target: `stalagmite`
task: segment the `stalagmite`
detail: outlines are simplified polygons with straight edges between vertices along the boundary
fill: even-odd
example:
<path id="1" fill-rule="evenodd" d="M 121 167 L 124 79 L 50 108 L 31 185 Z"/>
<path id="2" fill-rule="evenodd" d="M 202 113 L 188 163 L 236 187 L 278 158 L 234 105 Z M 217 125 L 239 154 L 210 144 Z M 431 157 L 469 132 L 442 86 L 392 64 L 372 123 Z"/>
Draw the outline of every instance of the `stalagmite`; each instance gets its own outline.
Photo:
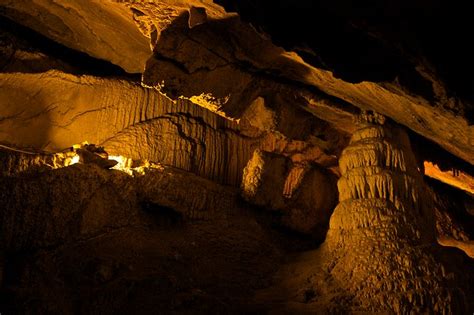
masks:
<path id="1" fill-rule="evenodd" d="M 311 290 L 316 290 L 315 297 L 299 306 L 298 311 L 308 310 L 304 307 L 327 307 L 326 311 L 363 312 L 414 314 L 433 312 L 441 314 L 467 314 L 472 311 L 474 303 L 468 298 L 473 286 L 468 279 L 472 276 L 467 269 L 463 270 L 462 254 L 445 250 L 436 243 L 432 202 L 426 191 L 421 174 L 417 168 L 406 132 L 377 114 L 360 115 L 360 127 L 353 136 L 349 146 L 344 150 L 340 160 L 341 176 L 338 183 L 339 203 L 331 217 L 329 230 L 325 242 L 317 252 L 309 253 L 280 275 L 283 279 L 284 292 L 299 291 L 298 295 Z M 333 296 L 332 302 L 321 301 L 328 296 Z M 340 301 L 332 306 L 333 301 Z M 290 309 L 295 310 L 294 304 Z"/>
<path id="2" fill-rule="evenodd" d="M 330 273 L 353 298 L 352 310 L 371 311 L 394 311 L 398 313 L 414 312 L 420 313 L 432 310 L 442 313 L 464 313 L 473 307 L 472 302 L 466 298 L 467 287 L 462 287 L 462 272 L 453 269 L 453 262 L 448 266 L 440 259 L 439 248 L 436 244 L 432 204 L 425 190 L 422 176 L 417 168 L 408 137 L 403 130 L 389 123 L 385 123 L 385 119 L 376 114 L 361 118 L 361 128 L 354 135 L 348 148 L 343 152 L 340 162 L 342 176 L 338 183 L 340 203 L 336 208 L 331 219 L 326 242 L 321 251 L 334 259 Z M 360 189 L 357 195 L 350 194 L 354 187 Z"/>

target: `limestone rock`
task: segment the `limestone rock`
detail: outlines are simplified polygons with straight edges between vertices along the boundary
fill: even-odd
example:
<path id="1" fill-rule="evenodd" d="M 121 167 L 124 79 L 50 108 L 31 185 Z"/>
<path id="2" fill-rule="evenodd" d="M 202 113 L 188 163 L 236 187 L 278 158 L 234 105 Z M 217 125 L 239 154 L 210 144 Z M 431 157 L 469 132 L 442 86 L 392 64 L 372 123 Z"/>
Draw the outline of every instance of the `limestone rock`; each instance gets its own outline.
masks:
<path id="1" fill-rule="evenodd" d="M 137 220 L 138 213 L 135 194 L 132 188 L 127 185 L 128 175 L 118 172 L 112 175 L 94 165 L 75 165 L 70 167 L 58 169 L 27 176 L 1 177 L 1 194 L 0 199 L 2 204 L 1 229 L 2 248 L 12 250 L 23 250 L 60 245 L 94 236 L 111 229 L 115 229 L 132 224 Z"/>
<path id="2" fill-rule="evenodd" d="M 321 248 L 302 257 L 287 269 L 283 269 L 280 275 L 283 287 L 276 286 L 275 290 L 298 292 L 294 299 L 305 300 L 305 290 L 315 290 L 314 294 L 299 307 L 288 305 L 288 311 L 309 312 L 323 306 L 326 312 L 340 311 L 345 312 L 388 312 L 401 313 L 410 312 L 469 313 L 474 307 L 472 303 L 472 275 L 463 254 L 440 247 L 436 242 L 435 224 L 432 203 L 420 173 L 413 164 L 415 160 L 407 137 L 402 130 L 388 122 L 384 124 L 369 122 L 362 125 L 352 138 L 350 146 L 344 150 L 340 162 L 342 176 L 338 183 L 340 201 L 331 217 L 328 234 Z M 334 304 L 324 300 L 329 295 L 333 296 L 340 303 Z"/>
<path id="3" fill-rule="evenodd" d="M 357 132 L 350 146 L 343 153 L 345 159 L 341 159 L 341 168 L 343 176 L 338 183 L 340 191 L 340 203 L 332 216 L 325 247 L 321 251 L 340 257 L 331 271 L 331 275 L 343 283 L 352 283 L 348 288 L 359 301 L 361 309 L 376 311 L 388 310 L 396 312 L 404 312 L 407 308 L 420 310 L 433 310 L 441 312 L 464 312 L 473 307 L 465 297 L 471 288 L 467 286 L 454 290 L 445 282 L 454 277 L 461 287 L 463 274 L 459 273 L 447 276 L 444 270 L 455 268 L 441 259 L 435 241 L 433 214 L 432 205 L 421 177 L 415 166 L 415 162 L 408 139 L 400 129 L 386 127 L 369 123 L 367 127 Z M 380 286 L 374 284 L 374 278 L 388 276 L 386 288 L 393 291 L 382 294 L 372 295 L 373 290 L 379 290 Z M 359 160 L 361 164 L 347 163 L 354 154 L 362 154 L 367 157 Z M 372 152 L 373 143 L 383 143 L 385 138 L 388 143 L 388 151 L 382 146 Z M 357 251 L 342 249 L 352 243 L 359 243 Z M 365 266 L 367 257 L 372 257 L 371 264 Z M 409 287 L 417 288 L 417 292 L 410 293 Z M 352 271 L 345 269 L 350 260 Z M 392 132 L 393 137 L 386 136 L 387 132 Z M 365 177 L 359 177 L 362 171 Z M 346 195 L 346 189 L 352 192 Z M 410 306 L 404 303 L 410 300 Z"/>
<path id="4" fill-rule="evenodd" d="M 289 160 L 283 156 L 281 156 L 258 150 L 256 150 L 245 168 L 241 186 L 242 196 L 248 201 L 259 206 L 279 210 L 283 208 L 285 203 L 283 195 L 283 190 L 285 183 L 286 177 L 289 167 Z"/>
<path id="5" fill-rule="evenodd" d="M 239 134 L 239 126 L 235 123 L 227 121 L 186 101 L 180 101 L 175 104 L 162 95 L 125 81 L 105 80 L 92 77 L 77 77 L 57 72 L 51 72 L 44 75 L 25 74 L 21 75 L 3 74 L 0 93 L 6 101 L 0 110 L 4 118 L 0 124 L 2 135 L 1 141 L 20 148 L 36 148 L 56 152 L 85 141 L 103 146 L 112 155 L 121 155 L 134 159 L 145 159 L 178 167 L 211 178 L 230 183 L 240 182 L 241 172 L 252 152 L 252 146 L 258 146 L 258 141 Z M 29 89 L 24 91 L 24 82 L 29 82 Z M 29 125 L 25 126 L 24 121 L 30 121 Z"/>
<path id="6" fill-rule="evenodd" d="M 21 38 L 13 33 L 18 27 L 18 25 L 11 23 L 7 26 L 8 21 L 4 18 L 0 16 L 0 57 L 2 61 L 0 63 L 0 68 L 2 72 L 43 72 L 52 69 L 60 69 L 66 72 L 78 71 L 78 68 L 54 56 L 49 55 L 37 47 L 25 38 Z M 51 48 L 59 46 L 55 42 L 51 41 L 53 43 L 49 43 Z"/>
<path id="7" fill-rule="evenodd" d="M 78 310 L 87 313 L 113 313 L 123 311 L 134 313 L 155 313 L 157 308 L 165 312 L 246 313 L 255 308 L 248 303 L 255 289 L 266 285 L 283 255 L 284 247 L 280 247 L 275 241 L 279 236 L 262 224 L 237 201 L 237 190 L 170 167 L 150 168 L 144 175 L 133 177 L 119 171 L 102 169 L 93 164 L 76 164 L 72 166 L 13 175 L 0 177 L 0 282 L 0 305 L 2 310 L 10 313 L 45 312 L 73 313 Z"/>
<path id="8" fill-rule="evenodd" d="M 237 202 L 238 190 L 223 186 L 189 173 L 171 167 L 150 168 L 142 175 L 134 177 L 117 170 L 105 170 L 94 163 L 80 164 L 54 169 L 54 165 L 46 165 L 47 159 L 38 164 L 42 157 L 28 156 L 18 158 L 24 161 L 30 159 L 30 164 L 38 163 L 36 168 L 28 168 L 27 172 L 5 173 L 0 178 L 2 213 L 0 217 L 2 248 L 12 250 L 50 247 L 81 240 L 124 227 L 143 225 L 142 203 L 155 204 L 157 209 L 149 209 L 150 215 L 159 216 L 165 207 L 177 213 L 186 221 L 225 219 L 229 215 L 234 215 L 238 210 Z M 33 198 L 25 198 L 25 196 L 36 196 Z"/>
<path id="9" fill-rule="evenodd" d="M 192 29 L 187 28 L 187 19 L 183 16 L 164 31 L 154 50 L 154 57 L 149 60 L 144 75 L 144 83 L 148 86 L 159 86 L 171 97 L 183 96 L 188 98 L 209 95 L 201 104 L 232 117 L 239 118 L 245 109 L 259 96 L 281 90 L 281 85 L 275 82 L 282 76 L 293 81 L 316 87 L 327 95 L 323 99 L 323 103 L 332 103 L 325 110 L 332 112 L 320 114 L 330 119 L 341 115 L 340 109 L 350 110 L 351 106 L 338 106 L 327 100 L 329 95 L 365 110 L 370 109 L 380 112 L 420 134 L 440 144 L 443 148 L 467 161 L 472 163 L 472 128 L 467 117 L 463 117 L 446 108 L 448 103 L 456 102 L 460 107 L 469 108 L 470 104 L 444 97 L 433 100 L 429 97 L 407 92 L 396 83 L 380 83 L 368 81 L 357 83 L 347 82 L 337 77 L 330 71 L 310 65 L 295 53 L 283 51 L 264 38 L 239 20 L 230 18 L 209 22 Z M 304 97 L 309 101 L 304 105 L 320 103 L 321 97 L 304 89 L 294 89 L 295 98 Z M 214 38 L 236 37 L 234 45 L 239 54 L 232 54 L 232 48 L 223 41 L 215 42 Z M 257 79 L 250 75 L 253 69 L 259 69 L 271 74 L 273 78 Z M 435 85 L 443 87 L 442 83 L 433 78 Z M 240 64 L 250 64 L 251 72 Z M 212 53 L 208 50 L 201 47 L 212 47 Z M 187 54 L 181 50 L 189 50 Z M 259 47 L 257 52 L 254 47 Z"/>
<path id="10" fill-rule="evenodd" d="M 276 113 L 272 110 L 266 106 L 265 101 L 262 97 L 258 97 L 247 109 L 242 117 L 242 120 L 247 120 L 250 125 L 261 130 L 266 130 L 270 131 L 276 129 Z"/>
<path id="11" fill-rule="evenodd" d="M 474 223 L 474 218 L 466 205 L 472 200 L 470 196 L 465 194 L 462 190 L 458 190 L 436 181 L 432 180 L 428 182 L 429 193 L 434 201 L 434 207 L 436 222 L 436 227 L 438 243 L 444 246 L 455 247 L 464 251 L 468 256 L 473 257 Z"/>
<path id="12" fill-rule="evenodd" d="M 98 147 L 93 144 L 86 144 L 81 147 L 75 150 L 77 155 L 79 156 L 79 162 L 85 164 L 94 164 L 104 169 L 108 169 L 113 167 L 117 165 L 118 161 L 108 159 L 108 154 L 103 147 Z"/>
<path id="13" fill-rule="evenodd" d="M 350 115 L 352 107 L 376 110 L 439 144 L 447 150 L 472 164 L 472 131 L 469 115 L 472 104 L 467 100 L 451 96 L 451 92 L 431 67 L 418 56 L 394 56 L 398 53 L 388 52 L 387 59 L 401 64 L 404 71 L 408 72 L 410 78 L 401 77 L 410 81 L 417 82 L 419 86 L 405 86 L 389 69 L 391 82 L 383 81 L 365 80 L 355 83 L 347 78 L 343 79 L 319 64 L 309 63 L 295 52 L 285 51 L 237 17 L 224 11 L 222 7 L 210 2 L 161 1 L 152 3 L 129 1 L 113 2 L 107 5 L 95 0 L 72 1 L 67 4 L 52 5 L 48 0 L 36 0 L 26 6 L 24 1 L 4 1 L 0 3 L 4 9 L 3 14 L 73 48 L 120 65 L 129 72 L 144 72 L 144 84 L 157 87 L 162 86 L 169 96 L 177 98 L 181 96 L 192 99 L 197 103 L 234 118 L 240 117 L 246 107 L 258 97 L 281 90 L 281 79 L 314 87 L 327 94 L 323 101 L 325 109 L 331 113 L 322 113 L 320 109 L 313 111 L 329 119 Z M 312 106 L 320 102 L 321 94 L 311 93 L 305 88 L 296 90 L 295 97 L 306 97 Z M 148 59 L 150 43 L 155 53 L 143 69 L 144 62 Z M 268 79 L 256 78 L 255 73 L 270 74 Z M 375 55 L 371 59 L 380 61 L 383 57 Z M 387 55 L 384 49 L 375 51 Z M 302 56 L 307 50 L 298 49 Z M 414 67 L 413 60 L 419 62 Z M 345 103 L 350 106 L 338 106 Z"/>
<path id="14" fill-rule="evenodd" d="M 320 167 L 308 163 L 302 164 L 293 164 L 290 159 L 283 156 L 257 150 L 245 168 L 241 186 L 241 193 L 244 199 L 255 205 L 282 213 L 281 223 L 287 227 L 298 232 L 311 235 L 316 238 L 323 239 L 326 232 L 330 216 L 337 200 L 336 185 L 335 177 Z"/>
<path id="15" fill-rule="evenodd" d="M 20 1 L 1 0 L 0 5 L 4 8 L 1 14 L 7 16 L 71 48 L 85 52 L 95 57 L 109 61 L 120 66 L 128 72 L 139 73 L 143 71 L 145 63 L 151 53 L 147 39 L 136 27 L 130 10 L 122 6 L 112 2 L 106 4 L 100 1 L 72 1 L 55 3 L 48 0 Z"/>
<path id="16" fill-rule="evenodd" d="M 290 228 L 303 233 L 312 235 L 318 239 L 324 239 L 325 235 L 327 231 L 330 217 L 337 202 L 336 177 L 321 167 L 311 165 L 303 172 L 292 190 L 293 192 L 288 199 L 283 218 L 283 224 Z M 292 167 L 292 172 L 299 167 L 297 165 Z M 290 177 L 288 175 L 287 182 Z"/>
<path id="17" fill-rule="evenodd" d="M 471 48 L 457 49 L 456 41 L 447 40 L 443 30 L 459 23 L 444 23 L 446 4 L 412 1 L 413 18 L 400 14 L 405 4 L 379 4 L 385 14 L 365 16 L 367 9 L 340 2 L 280 1 L 269 10 L 265 1 L 188 0 L 137 1 L 133 0 L 0 0 L 0 313 L 118 313 L 239 313 L 415 313 L 470 314 L 474 309 L 473 218 L 474 141 Z M 281 268 L 272 288 L 270 278 L 282 262 L 297 260 Z M 424 178 L 423 174 L 450 184 L 454 189 Z M 451 34 L 461 43 L 466 43 L 464 35 Z M 253 301 L 255 290 L 267 289 Z"/>
<path id="18" fill-rule="evenodd" d="M 2 167 L 0 172 L 1 176 L 14 176 L 22 174 L 35 173 L 42 171 L 58 168 L 70 165 L 75 154 L 73 151 L 61 152 L 57 154 L 52 154 L 14 150 L 10 147 L 0 146 L 0 160 L 2 164 Z"/>
<path id="19" fill-rule="evenodd" d="M 212 220 L 223 219 L 230 215 L 238 212 L 237 202 L 238 190 L 234 188 L 217 184 L 215 182 L 195 176 L 187 172 L 165 166 L 162 170 L 152 170 L 148 172 L 143 176 L 138 176 L 135 183 L 139 199 L 148 202 L 164 207 L 168 207 L 181 214 L 184 219 L 189 221 L 198 220 Z"/>
<path id="20" fill-rule="evenodd" d="M 291 139 L 277 133 L 266 132 L 262 134 L 257 128 L 226 119 L 194 104 L 187 100 L 172 101 L 157 91 L 144 88 L 135 83 L 123 80 L 104 79 L 86 75 L 77 76 L 57 71 L 51 71 L 41 74 L 0 74 L 0 99 L 4 100 L 0 110 L 0 114 L 3 118 L 0 122 L 0 142 L 5 143 L 12 147 L 38 149 L 55 153 L 85 141 L 104 147 L 110 155 L 119 155 L 136 160 L 147 160 L 177 167 L 226 184 L 237 185 L 241 182 L 242 171 L 254 150 L 260 147 L 268 151 L 278 151 L 290 156 L 312 154 L 311 149 L 317 149 L 321 143 L 301 141 L 296 147 Z M 329 160 L 328 154 L 319 149 L 318 159 Z M 326 151 L 334 150 L 341 145 L 337 143 Z"/>

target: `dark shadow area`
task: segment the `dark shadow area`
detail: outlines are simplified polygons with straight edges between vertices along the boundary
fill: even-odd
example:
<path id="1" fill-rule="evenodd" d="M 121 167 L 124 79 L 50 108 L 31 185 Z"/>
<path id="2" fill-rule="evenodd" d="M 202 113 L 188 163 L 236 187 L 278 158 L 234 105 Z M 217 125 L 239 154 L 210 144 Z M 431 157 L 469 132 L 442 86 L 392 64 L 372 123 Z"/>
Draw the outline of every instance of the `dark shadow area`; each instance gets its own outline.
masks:
<path id="1" fill-rule="evenodd" d="M 148 220 L 147 221 L 152 223 L 153 227 L 164 227 L 175 228 L 184 225 L 184 218 L 183 214 L 175 210 L 175 209 L 147 201 L 143 201 L 140 203 L 140 207 L 145 214 Z"/>
<path id="2" fill-rule="evenodd" d="M 273 210 L 249 204 L 249 203 L 239 196 L 237 202 L 240 208 L 246 211 L 245 215 L 249 215 L 254 218 L 258 224 L 264 228 L 271 236 L 272 240 L 288 253 L 297 253 L 318 248 L 324 241 L 324 238 L 319 235 L 310 235 L 299 232 L 289 228 L 282 223 L 282 220 L 286 214 L 281 211 Z"/>
<path id="3" fill-rule="evenodd" d="M 474 122 L 474 80 L 471 74 L 474 70 L 472 59 L 474 49 L 469 40 L 466 32 L 472 28 L 469 3 L 457 3 L 419 0 L 413 1 L 366 1 L 362 3 L 345 0 L 332 1 L 312 0 L 281 0 L 277 1 L 261 0 L 247 0 L 239 1 L 217 0 L 227 11 L 238 12 L 242 19 L 252 24 L 260 31 L 271 36 L 272 41 L 288 50 L 295 50 L 310 64 L 333 71 L 336 76 L 350 82 L 373 81 L 378 82 L 391 81 L 396 78 L 410 90 L 431 99 L 433 92 L 432 84 L 420 75 L 415 68 L 419 63 L 434 68 L 436 73 L 447 85 L 449 96 L 456 96 L 469 102 L 461 109 L 456 108 L 451 110 L 464 114 L 470 122 Z"/>
<path id="4" fill-rule="evenodd" d="M 467 211 L 466 205 L 472 202 L 472 198 L 465 193 L 441 182 L 425 176 L 425 182 L 432 188 L 436 195 L 435 203 L 437 204 L 438 209 L 441 209 L 447 212 L 454 220 L 454 224 L 461 227 L 463 232 L 467 234 L 471 240 L 474 239 L 474 216 Z"/>
<path id="5" fill-rule="evenodd" d="M 443 171 L 460 170 L 474 177 L 474 166 L 450 153 L 434 142 L 421 136 L 410 130 L 406 129 L 409 135 L 412 148 L 418 160 L 419 165 L 422 166 L 424 161 L 430 161 L 438 165 L 441 170 Z"/>
<path id="6" fill-rule="evenodd" d="M 8 251 L 4 253 L 5 257 L 3 264 L 3 274 L 2 285 L 6 287 L 11 286 L 17 286 L 21 284 L 20 280 L 24 271 L 25 266 L 29 263 L 33 255 L 31 251 L 26 250 L 24 251 Z M 5 302 L 1 301 L 0 303 Z"/>
<path id="7" fill-rule="evenodd" d="M 411 66 L 407 61 L 403 60 L 399 52 L 376 38 L 356 28 L 354 24 L 356 18 L 365 13 L 362 7 L 353 3 L 338 1 L 334 2 L 305 0 L 301 1 L 279 1 L 275 4 L 275 2 L 250 0 L 237 2 L 221 0 L 217 2 L 224 6 L 229 11 L 237 11 L 245 21 L 250 22 L 263 32 L 269 34 L 275 43 L 289 50 L 297 50 L 306 61 L 315 66 L 334 71 L 335 75 L 349 82 L 372 81 L 391 81 L 403 70 Z"/>

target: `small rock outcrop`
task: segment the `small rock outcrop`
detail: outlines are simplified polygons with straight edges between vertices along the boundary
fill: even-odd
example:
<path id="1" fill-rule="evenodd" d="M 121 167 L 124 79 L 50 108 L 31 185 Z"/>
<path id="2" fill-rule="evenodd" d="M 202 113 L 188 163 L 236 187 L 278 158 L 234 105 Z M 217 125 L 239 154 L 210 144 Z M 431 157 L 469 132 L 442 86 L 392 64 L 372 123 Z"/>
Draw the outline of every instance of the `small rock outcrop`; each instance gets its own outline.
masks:
<path id="1" fill-rule="evenodd" d="M 297 232 L 311 235 L 316 238 L 323 239 L 326 232 L 330 216 L 337 200 L 336 184 L 335 175 L 314 164 L 308 163 L 294 163 L 287 157 L 277 154 L 256 150 L 245 168 L 241 188 L 241 193 L 244 199 L 253 204 L 277 212 L 281 214 L 281 224 Z"/>

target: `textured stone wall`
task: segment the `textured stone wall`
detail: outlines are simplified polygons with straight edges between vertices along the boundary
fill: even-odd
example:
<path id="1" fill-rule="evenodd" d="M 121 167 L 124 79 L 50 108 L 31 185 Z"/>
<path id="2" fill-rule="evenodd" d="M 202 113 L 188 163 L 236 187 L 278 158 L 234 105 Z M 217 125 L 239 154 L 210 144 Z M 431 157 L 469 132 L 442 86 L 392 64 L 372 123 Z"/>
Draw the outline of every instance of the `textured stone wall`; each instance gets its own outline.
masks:
<path id="1" fill-rule="evenodd" d="M 50 71 L 40 74 L 0 73 L 0 118 L 0 142 L 14 147 L 57 152 L 84 141 L 103 146 L 112 155 L 121 155 L 133 159 L 144 159 L 176 167 L 218 182 L 238 186 L 241 180 L 243 169 L 255 150 L 259 148 L 304 160 L 305 156 L 327 163 L 334 163 L 334 158 L 320 148 L 321 144 L 316 141 L 297 140 L 312 133 L 308 128 L 296 139 L 286 136 L 276 129 L 286 130 L 299 116 L 282 116 L 275 128 L 260 126 L 254 119 L 252 109 L 245 115 L 241 122 L 228 120 L 187 100 L 181 99 L 175 102 L 155 90 L 141 87 L 139 83 L 115 79 L 105 79 L 87 75 L 78 76 L 56 71 Z M 326 151 L 337 150 L 338 144 L 336 140 Z M 311 119 L 305 119 L 303 126 L 314 124 Z M 275 112 L 267 108 L 268 116 L 277 116 Z M 289 108 L 293 104 L 284 104 Z"/>

